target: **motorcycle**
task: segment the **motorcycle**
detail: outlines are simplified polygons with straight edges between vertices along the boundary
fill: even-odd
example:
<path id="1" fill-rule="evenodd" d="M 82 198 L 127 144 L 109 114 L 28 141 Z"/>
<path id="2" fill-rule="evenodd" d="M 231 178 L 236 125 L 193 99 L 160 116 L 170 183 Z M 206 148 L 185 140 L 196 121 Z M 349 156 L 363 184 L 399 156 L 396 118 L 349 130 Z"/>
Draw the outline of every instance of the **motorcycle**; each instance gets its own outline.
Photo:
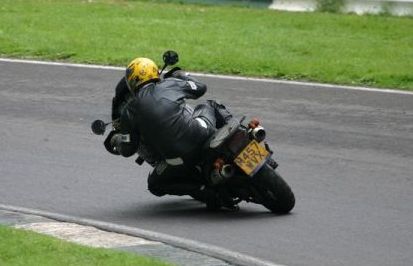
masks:
<path id="1" fill-rule="evenodd" d="M 290 212 L 293 208 L 295 204 L 295 197 L 290 187 L 279 174 L 276 169 L 278 165 L 272 158 L 273 153 L 268 144 L 264 140 L 266 135 L 265 130 L 257 119 L 252 119 L 249 123 L 245 123 L 245 116 L 240 120 L 232 119 L 224 126 L 217 131 L 206 144 L 205 154 L 206 154 L 204 174 L 207 181 L 213 185 L 224 185 L 227 193 L 232 200 L 236 204 L 242 201 L 251 202 L 263 205 L 273 213 L 282 214 Z M 206 206 L 213 209 L 216 206 Z"/>
<path id="2" fill-rule="evenodd" d="M 217 188 L 217 195 L 221 200 L 213 201 L 207 201 L 201 190 L 199 194 L 190 196 L 205 203 L 208 209 L 215 210 L 223 206 L 233 209 L 238 209 L 237 204 L 243 201 L 250 202 L 262 205 L 274 213 L 285 214 L 291 211 L 295 205 L 295 197 L 290 187 L 276 170 L 278 165 L 272 158 L 273 152 L 265 140 L 266 132 L 257 119 L 253 119 L 246 124 L 244 116 L 240 119 L 233 118 L 215 132 L 204 145 L 201 163 L 196 166 L 199 174 L 198 178 L 207 188 Z M 164 64 L 161 73 L 167 66 L 176 64 L 179 56 L 173 51 L 168 51 L 163 54 Z M 92 131 L 99 136 L 104 134 L 106 126 L 114 122 L 106 123 L 101 120 L 97 120 L 92 123 Z M 141 165 L 145 160 L 139 156 L 136 162 Z"/>

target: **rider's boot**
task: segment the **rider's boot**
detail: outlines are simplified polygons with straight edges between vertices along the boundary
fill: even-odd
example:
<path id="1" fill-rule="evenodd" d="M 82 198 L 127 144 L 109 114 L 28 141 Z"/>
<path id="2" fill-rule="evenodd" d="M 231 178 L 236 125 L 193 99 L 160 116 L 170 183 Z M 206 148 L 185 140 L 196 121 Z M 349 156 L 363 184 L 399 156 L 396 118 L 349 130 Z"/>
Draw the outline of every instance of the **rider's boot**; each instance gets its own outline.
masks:
<path id="1" fill-rule="evenodd" d="M 235 211 L 239 210 L 239 206 L 234 201 L 228 194 L 225 189 L 226 188 L 220 187 L 207 187 L 204 189 L 205 195 L 205 202 L 208 210 L 217 210 L 221 208 L 224 208 Z"/>
<path id="2" fill-rule="evenodd" d="M 189 197 L 190 196 L 194 199 L 201 202 L 205 203 L 206 201 L 206 197 L 205 186 L 202 186 L 199 190 L 189 193 Z"/>

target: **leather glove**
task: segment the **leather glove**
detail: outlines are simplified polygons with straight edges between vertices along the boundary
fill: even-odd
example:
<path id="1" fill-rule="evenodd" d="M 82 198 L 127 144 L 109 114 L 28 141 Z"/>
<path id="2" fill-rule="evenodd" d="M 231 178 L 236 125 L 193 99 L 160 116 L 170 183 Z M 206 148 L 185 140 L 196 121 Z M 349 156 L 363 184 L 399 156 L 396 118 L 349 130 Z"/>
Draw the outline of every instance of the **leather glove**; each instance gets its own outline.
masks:
<path id="1" fill-rule="evenodd" d="M 122 135 L 118 133 L 119 134 L 114 134 L 110 140 L 110 144 L 116 151 L 116 147 L 122 142 Z"/>
<path id="2" fill-rule="evenodd" d="M 182 69 L 178 67 L 175 67 L 169 71 L 166 74 L 165 72 L 164 78 L 174 77 L 175 78 L 186 80 L 187 74 L 187 73 L 182 70 Z"/>

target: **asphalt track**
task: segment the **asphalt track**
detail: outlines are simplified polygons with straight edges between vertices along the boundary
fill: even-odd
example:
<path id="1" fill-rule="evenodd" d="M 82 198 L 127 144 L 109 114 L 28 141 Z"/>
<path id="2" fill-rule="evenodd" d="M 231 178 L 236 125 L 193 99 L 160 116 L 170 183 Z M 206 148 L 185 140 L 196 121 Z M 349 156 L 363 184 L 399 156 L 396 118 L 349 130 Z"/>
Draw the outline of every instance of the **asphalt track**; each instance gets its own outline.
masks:
<path id="1" fill-rule="evenodd" d="M 196 240 L 286 265 L 413 265 L 413 95 L 333 88 L 207 77 L 199 78 L 208 84 L 209 90 L 205 98 L 221 99 L 233 113 L 258 116 L 268 131 L 268 140 L 276 152 L 280 172 L 291 186 L 296 195 L 297 204 L 291 215 L 275 216 L 259 205 L 243 204 L 240 212 L 207 212 L 201 204 L 184 197 L 154 197 L 146 189 L 146 177 L 150 167 L 139 167 L 130 159 L 116 157 L 106 153 L 102 145 L 103 138 L 90 133 L 90 122 L 98 118 L 109 120 L 111 98 L 114 86 L 122 75 L 120 71 L 112 70 L 0 62 L 0 203 L 55 212 L 126 225 Z"/>

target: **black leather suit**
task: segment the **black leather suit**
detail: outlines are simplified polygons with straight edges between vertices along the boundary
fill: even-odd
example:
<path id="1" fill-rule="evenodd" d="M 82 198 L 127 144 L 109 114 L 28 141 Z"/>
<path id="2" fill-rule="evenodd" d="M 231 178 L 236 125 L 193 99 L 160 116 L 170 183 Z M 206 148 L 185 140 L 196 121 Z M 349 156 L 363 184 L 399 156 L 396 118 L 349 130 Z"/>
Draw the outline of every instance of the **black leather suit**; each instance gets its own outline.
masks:
<path id="1" fill-rule="evenodd" d="M 147 161 L 153 160 L 154 171 L 149 175 L 148 182 L 149 190 L 154 194 L 160 196 L 165 194 L 184 195 L 200 188 L 201 183 L 195 176 L 201 174 L 196 172 L 194 166 L 200 158 L 201 149 L 206 140 L 213 134 L 218 124 L 224 123 L 227 118 L 231 116 L 224 106 L 218 104 L 214 101 L 208 101 L 204 104 L 199 104 L 193 109 L 185 103 L 185 99 L 196 99 L 204 95 L 207 89 L 206 85 L 189 76 L 184 75 L 182 71 L 178 71 L 171 77 L 147 84 L 142 87 L 133 95 L 125 91 L 126 84 L 123 78 L 118 85 L 113 103 L 112 119 L 120 118 L 119 131 L 124 137 L 122 142 L 117 144 L 117 152 L 126 157 L 133 155 L 137 152 L 141 155 L 146 152 L 143 156 Z M 123 111 L 116 112 L 119 108 Z"/>

